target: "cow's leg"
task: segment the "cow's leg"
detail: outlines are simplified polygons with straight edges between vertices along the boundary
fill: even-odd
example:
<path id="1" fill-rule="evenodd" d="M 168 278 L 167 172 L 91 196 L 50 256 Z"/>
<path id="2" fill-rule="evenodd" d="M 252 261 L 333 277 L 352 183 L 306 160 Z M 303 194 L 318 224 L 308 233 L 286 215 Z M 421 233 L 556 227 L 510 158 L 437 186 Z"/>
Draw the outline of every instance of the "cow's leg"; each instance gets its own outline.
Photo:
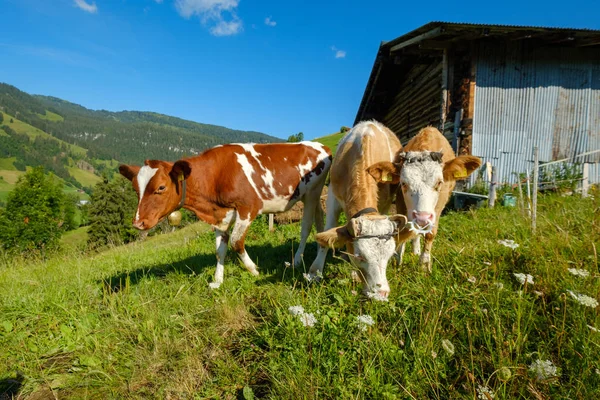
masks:
<path id="1" fill-rule="evenodd" d="M 231 233 L 230 242 L 233 248 L 237 253 L 245 267 L 251 274 L 258 276 L 259 274 L 256 264 L 249 257 L 245 249 L 245 238 L 247 230 L 254 218 L 251 213 L 237 210 L 236 215 L 236 219 Z"/>
<path id="2" fill-rule="evenodd" d="M 325 231 L 326 230 L 333 228 L 337 225 L 342 209 L 341 205 L 330 189 L 327 200 L 327 210 Z M 320 246 L 317 255 L 317 256 L 310 268 L 307 277 L 308 280 L 318 279 L 322 274 L 328 250 L 328 248 Z"/>
<path id="3" fill-rule="evenodd" d="M 412 250 L 413 254 L 417 255 L 421 255 L 421 245 L 420 241 L 421 235 L 416 235 L 412 240 Z"/>
<path id="4" fill-rule="evenodd" d="M 227 251 L 228 241 L 229 236 L 227 232 L 215 229 L 216 241 L 216 250 L 217 264 L 215 272 L 214 281 L 211 283 L 209 283 L 209 287 L 213 289 L 219 288 L 223 282 L 224 272 L 224 263 Z"/>
<path id="5" fill-rule="evenodd" d="M 430 273 L 432 272 L 432 268 L 431 251 L 434 239 L 437 233 L 437 226 L 429 233 L 425 234 L 425 242 L 423 251 L 420 258 L 420 261 L 422 269 Z"/>
<path id="6" fill-rule="evenodd" d="M 315 222 L 316 209 L 315 205 L 319 202 L 319 197 L 312 193 L 307 193 L 304 199 L 303 216 L 301 226 L 301 237 L 294 259 L 294 267 L 302 266 L 303 256 L 307 239 L 310 233 L 314 220 Z"/>
<path id="7" fill-rule="evenodd" d="M 401 243 L 397 251 L 397 261 L 398 265 L 401 265 L 403 260 L 403 254 L 404 256 L 406 242 L 402 242 L 404 243 Z"/>

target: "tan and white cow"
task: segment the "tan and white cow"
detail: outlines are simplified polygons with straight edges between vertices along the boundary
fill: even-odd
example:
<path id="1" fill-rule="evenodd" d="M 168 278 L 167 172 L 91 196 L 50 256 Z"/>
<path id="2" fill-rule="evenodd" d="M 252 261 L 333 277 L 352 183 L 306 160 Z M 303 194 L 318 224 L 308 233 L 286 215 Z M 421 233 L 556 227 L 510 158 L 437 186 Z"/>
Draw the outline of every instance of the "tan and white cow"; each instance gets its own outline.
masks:
<path id="1" fill-rule="evenodd" d="M 295 266 L 301 263 L 306 241 L 314 221 L 318 232 L 323 231 L 323 214 L 319 200 L 331 162 L 331 152 L 326 146 L 312 142 L 279 144 L 231 144 L 214 147 L 197 156 L 184 159 L 174 163 L 148 159 L 143 167 L 124 165 L 119 166 L 120 173 L 129 179 L 138 194 L 139 203 L 133 226 L 141 230 L 150 229 L 176 209 L 183 207 L 194 212 L 198 218 L 215 227 L 216 239 L 217 265 L 214 280 L 209 286 L 216 289 L 223 282 L 224 262 L 229 241 L 245 266 L 252 274 L 259 275 L 257 268 L 246 252 L 244 244 L 247 230 L 252 221 L 261 213 L 276 213 L 288 210 L 299 200 L 304 201 L 304 211 L 301 229 L 301 238 L 294 260 Z M 233 226 L 230 234 L 228 229 Z"/>
<path id="2" fill-rule="evenodd" d="M 378 162 L 392 163 L 401 148 L 401 144 L 394 133 L 377 121 L 366 121 L 358 124 L 341 139 L 331 168 L 327 204 L 326 231 L 317 235 L 317 240 L 321 246 L 317 256 L 306 276 L 308 280 L 319 279 L 322 274 L 328 247 L 339 247 L 345 244 L 351 261 L 360 268 L 364 284 L 363 292 L 369 296 L 383 299 L 387 298 L 390 290 L 386 275 L 387 264 L 395 251 L 395 237 L 398 229 L 402 229 L 406 222 L 406 217 L 402 215 L 385 216 L 391 205 L 394 188 L 386 184 L 379 184 L 367 173 L 367 167 Z M 342 209 L 349 220 L 346 225 L 335 228 Z"/>
<path id="3" fill-rule="evenodd" d="M 434 239 L 437 233 L 440 215 L 448 201 L 458 179 L 466 178 L 481 165 L 481 160 L 474 156 L 463 156 L 455 157 L 450 143 L 436 128 L 426 127 L 410 140 L 399 155 L 399 162 L 393 163 L 387 161 L 375 164 L 369 167 L 369 172 L 378 182 L 399 185 L 396 200 L 397 211 L 406 215 L 412 230 L 412 236 L 402 236 L 402 248 L 400 252 L 400 260 L 404 251 L 404 242 L 413 238 L 413 248 L 417 254 L 420 250 L 419 234 L 423 234 L 425 238 L 424 249 L 420 257 L 421 266 L 431 272 L 431 250 Z"/>

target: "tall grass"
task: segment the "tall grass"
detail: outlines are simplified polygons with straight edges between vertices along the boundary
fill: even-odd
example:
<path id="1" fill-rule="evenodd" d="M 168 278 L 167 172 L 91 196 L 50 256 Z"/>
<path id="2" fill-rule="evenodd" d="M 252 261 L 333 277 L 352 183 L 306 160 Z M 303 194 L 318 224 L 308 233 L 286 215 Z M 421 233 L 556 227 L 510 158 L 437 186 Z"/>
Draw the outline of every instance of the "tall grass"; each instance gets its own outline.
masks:
<path id="1" fill-rule="evenodd" d="M 214 234 L 200 223 L 176 232 L 94 255 L 64 254 L 46 262 L 4 261 L 0 273 L 0 388 L 20 396 L 55 396 L 59 398 L 135 399 L 240 398 L 306 399 L 327 398 L 414 399 L 487 398 L 486 390 L 497 399 L 534 398 L 600 398 L 600 341 L 598 309 L 579 304 L 567 291 L 585 294 L 598 299 L 600 291 L 597 250 L 600 246 L 600 200 L 543 196 L 540 201 L 537 236 L 531 236 L 529 224 L 515 208 L 496 208 L 444 215 L 433 252 L 433 274 L 421 272 L 417 258 L 407 253 L 404 264 L 387 268 L 392 292 L 388 303 L 364 300 L 347 264 L 336 256 L 329 259 L 322 284 L 305 284 L 299 271 L 285 266 L 284 261 L 291 262 L 299 234 L 299 225 L 278 226 L 275 232 L 268 232 L 265 220 L 252 225 L 247 241 L 248 252 L 261 269 L 261 277 L 251 277 L 231 254 L 227 259 L 225 281 L 218 291 L 207 288 L 215 269 Z M 537 360 L 550 361 L 558 371 L 539 380 L 530 367 Z M 302 320 L 287 309 L 298 305 L 317 319 L 313 327 L 304 327 Z M 532 274 L 534 283 L 522 285 L 512 273 Z M 502 239 L 512 239 L 520 246 L 513 250 L 498 243 Z M 588 278 L 572 275 L 567 268 L 578 268 L 589 272 Z M 316 254 L 314 243 L 304 256 L 308 267 Z M 374 325 L 360 325 L 357 316 L 371 315 Z"/>

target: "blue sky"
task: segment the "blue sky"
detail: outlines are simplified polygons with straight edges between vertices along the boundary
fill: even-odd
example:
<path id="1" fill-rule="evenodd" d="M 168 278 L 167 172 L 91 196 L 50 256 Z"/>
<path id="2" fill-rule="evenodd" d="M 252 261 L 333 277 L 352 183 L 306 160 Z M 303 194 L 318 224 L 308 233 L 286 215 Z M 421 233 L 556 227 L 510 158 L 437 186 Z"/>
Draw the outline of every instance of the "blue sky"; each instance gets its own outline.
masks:
<path id="1" fill-rule="evenodd" d="M 30 93 L 56 96 L 93 109 L 154 111 L 196 121 L 261 132 L 284 138 L 301 131 L 310 139 L 337 131 L 340 126 L 353 123 L 380 41 L 392 39 L 431 21 L 442 21 L 566 27 L 600 29 L 600 3 L 592 0 L 554 1 L 464 1 L 459 4 L 446 1 L 324 1 L 176 0 L 0 0 L 0 80 Z"/>

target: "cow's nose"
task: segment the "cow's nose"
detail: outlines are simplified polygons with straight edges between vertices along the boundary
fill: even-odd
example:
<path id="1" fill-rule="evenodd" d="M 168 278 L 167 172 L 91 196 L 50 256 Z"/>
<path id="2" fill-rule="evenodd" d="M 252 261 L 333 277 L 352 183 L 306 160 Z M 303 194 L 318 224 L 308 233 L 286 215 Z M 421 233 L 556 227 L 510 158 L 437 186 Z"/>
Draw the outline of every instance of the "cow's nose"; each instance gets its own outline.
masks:
<path id="1" fill-rule="evenodd" d="M 424 227 L 434 222 L 434 215 L 433 213 L 413 211 L 413 218 L 419 226 Z"/>
<path id="2" fill-rule="evenodd" d="M 377 292 L 379 293 L 378 294 L 383 298 L 387 298 L 390 292 L 389 290 L 381 290 Z"/>
<path id="3" fill-rule="evenodd" d="M 133 224 L 133 227 L 140 230 L 144 230 L 144 221 L 133 221 L 132 226 Z"/>

